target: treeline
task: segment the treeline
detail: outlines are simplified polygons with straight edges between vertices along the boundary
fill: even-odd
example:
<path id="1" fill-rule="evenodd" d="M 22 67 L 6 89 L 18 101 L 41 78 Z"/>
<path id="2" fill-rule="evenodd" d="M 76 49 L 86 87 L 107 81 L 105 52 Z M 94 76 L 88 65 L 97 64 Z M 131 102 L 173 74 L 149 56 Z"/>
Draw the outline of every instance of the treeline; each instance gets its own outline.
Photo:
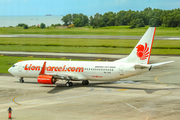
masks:
<path id="1" fill-rule="evenodd" d="M 74 24 L 74 26 L 79 27 L 81 27 L 89 25 L 89 20 L 88 16 L 84 15 L 81 13 L 79 14 L 69 14 L 65 16 L 64 15 L 62 19 L 61 19 L 64 23 L 64 25 L 68 26 L 72 24 Z"/>
<path id="2" fill-rule="evenodd" d="M 36 27 L 36 25 L 28 26 L 28 25 L 23 23 L 19 23 L 16 27 L 23 27 L 25 29 L 34 28 L 38 28 L 45 29 L 46 27 L 47 26 L 43 23 L 42 22 L 39 26 L 39 23 Z M 61 26 L 61 24 L 59 23 L 57 24 L 50 24 L 52 25 L 50 26 L 55 28 Z M 49 26 L 48 27 L 49 29 Z"/>
<path id="3" fill-rule="evenodd" d="M 119 13 L 109 12 L 102 14 L 97 13 L 93 16 L 90 16 L 88 19 L 88 16 L 82 14 L 69 14 L 65 16 L 61 19 L 64 23 L 64 25 L 67 25 L 74 24 L 74 26 L 78 27 L 89 26 L 89 25 L 94 27 L 92 28 L 111 26 L 117 26 L 128 25 L 132 27 L 130 28 L 140 27 L 144 27 L 145 25 L 149 25 L 152 27 L 160 27 L 158 26 L 167 27 L 180 27 L 180 8 L 171 10 L 169 10 L 153 9 L 149 7 L 150 8 L 146 8 L 142 11 L 134 11 L 130 10 L 126 11 L 123 10 L 118 12 Z"/>

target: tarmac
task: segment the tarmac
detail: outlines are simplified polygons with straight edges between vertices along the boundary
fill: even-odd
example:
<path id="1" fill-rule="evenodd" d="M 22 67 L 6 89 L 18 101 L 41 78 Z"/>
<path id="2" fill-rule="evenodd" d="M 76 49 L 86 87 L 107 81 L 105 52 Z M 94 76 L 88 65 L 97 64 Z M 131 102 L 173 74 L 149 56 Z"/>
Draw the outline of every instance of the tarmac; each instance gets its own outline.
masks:
<path id="1" fill-rule="evenodd" d="M 37 83 L 37 80 L 33 78 L 24 79 L 25 81 L 24 83 L 20 83 L 18 79 L 10 75 L 6 76 L 0 76 L 0 120 L 4 120 L 8 119 L 8 112 L 7 110 L 10 106 L 12 109 L 12 119 L 19 120 L 111 120 L 170 120 L 170 119 L 177 120 L 180 118 L 180 79 L 180 57 L 176 56 L 152 56 L 150 60 L 151 63 L 155 63 L 168 61 L 175 60 L 175 62 L 161 66 L 161 67 L 154 68 L 149 72 L 136 76 L 117 81 L 118 82 L 98 82 L 90 81 L 90 84 L 87 86 L 83 86 L 80 81 L 74 82 L 74 87 L 65 87 L 65 81 L 59 81 L 54 85 L 46 85 Z"/>

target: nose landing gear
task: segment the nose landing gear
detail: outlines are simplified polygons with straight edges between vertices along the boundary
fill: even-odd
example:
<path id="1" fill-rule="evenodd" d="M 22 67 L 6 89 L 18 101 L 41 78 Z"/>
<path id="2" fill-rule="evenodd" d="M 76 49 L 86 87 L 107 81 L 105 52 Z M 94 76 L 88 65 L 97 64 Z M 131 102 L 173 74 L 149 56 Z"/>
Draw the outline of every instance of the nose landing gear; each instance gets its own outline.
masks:
<path id="1" fill-rule="evenodd" d="M 20 83 L 24 83 L 23 77 L 22 77 L 19 79 Z"/>

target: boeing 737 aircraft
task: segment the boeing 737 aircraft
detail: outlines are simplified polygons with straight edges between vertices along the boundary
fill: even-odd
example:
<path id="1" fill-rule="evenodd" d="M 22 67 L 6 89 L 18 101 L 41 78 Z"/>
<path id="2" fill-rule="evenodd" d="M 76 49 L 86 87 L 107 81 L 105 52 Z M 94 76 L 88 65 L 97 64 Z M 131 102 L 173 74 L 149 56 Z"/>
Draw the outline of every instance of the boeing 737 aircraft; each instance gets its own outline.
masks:
<path id="1" fill-rule="evenodd" d="M 157 66 L 168 63 L 173 62 L 173 61 L 164 62 L 160 63 L 153 64 L 149 64 L 150 56 L 156 29 L 155 27 L 150 27 L 143 36 L 130 54 L 130 55 L 125 58 L 121 59 L 111 62 L 102 62 L 68 61 L 63 61 L 41 60 L 36 60 L 22 61 L 15 64 L 8 70 L 11 74 L 15 76 L 20 78 L 20 82 L 24 82 L 23 78 L 37 78 L 37 81 L 42 84 L 54 84 L 59 80 L 65 80 L 66 82 L 65 86 L 69 87 L 73 85 L 72 81 L 82 81 L 83 86 L 84 85 L 88 85 L 89 84 L 89 80 L 94 81 L 118 81 L 123 78 L 126 78 L 131 76 L 138 75 L 145 72 L 150 71 L 152 67 Z"/>

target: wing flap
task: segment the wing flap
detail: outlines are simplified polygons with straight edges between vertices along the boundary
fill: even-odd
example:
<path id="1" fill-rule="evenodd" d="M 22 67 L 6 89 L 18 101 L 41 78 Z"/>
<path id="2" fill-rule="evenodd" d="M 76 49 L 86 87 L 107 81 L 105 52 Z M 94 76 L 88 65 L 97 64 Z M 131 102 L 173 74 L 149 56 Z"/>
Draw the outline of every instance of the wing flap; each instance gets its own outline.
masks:
<path id="1" fill-rule="evenodd" d="M 50 75 L 55 76 L 53 77 L 59 79 L 64 80 L 81 80 L 79 81 L 83 80 L 87 80 L 87 78 L 81 74 L 77 73 L 68 73 L 63 72 L 59 73 L 47 73 L 47 75 Z"/>

